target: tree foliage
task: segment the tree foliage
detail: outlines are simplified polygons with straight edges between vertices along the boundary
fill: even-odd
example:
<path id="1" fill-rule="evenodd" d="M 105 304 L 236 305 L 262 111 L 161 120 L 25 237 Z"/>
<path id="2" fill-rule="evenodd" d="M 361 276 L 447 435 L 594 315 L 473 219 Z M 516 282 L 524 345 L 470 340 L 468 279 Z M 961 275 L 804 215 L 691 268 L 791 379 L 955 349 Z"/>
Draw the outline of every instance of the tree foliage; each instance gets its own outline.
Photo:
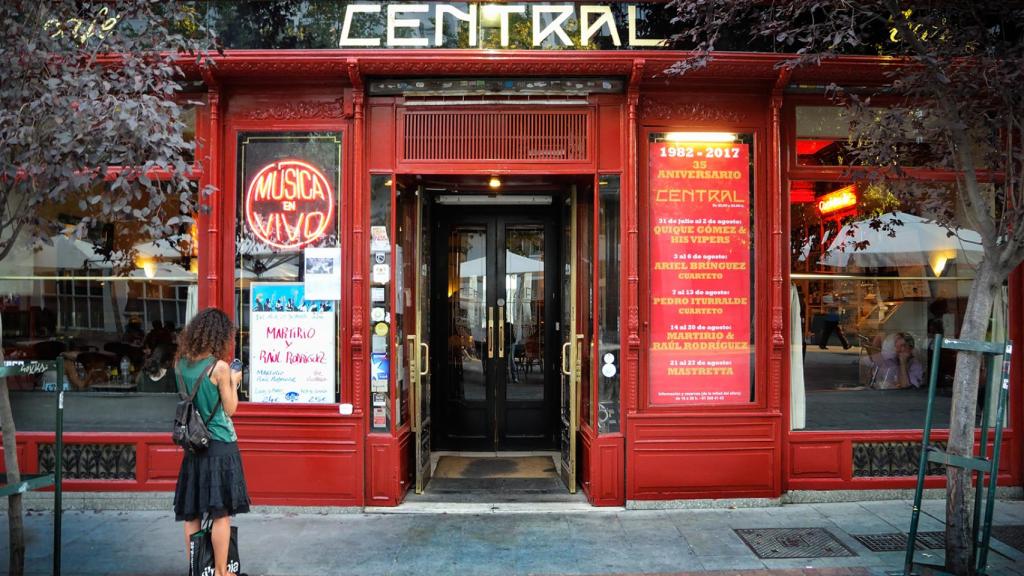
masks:
<path id="1" fill-rule="evenodd" d="M 800 0 L 772 3 L 755 0 L 673 0 L 678 32 L 672 41 L 693 51 L 669 70 L 678 75 L 709 65 L 718 46 L 736 47 L 737 36 L 752 46 L 780 53 L 780 67 L 814 66 L 843 55 L 874 55 L 881 75 L 873 85 L 852 87 L 833 84 L 825 88 L 825 94 L 844 106 L 849 126 L 847 161 L 851 178 L 881 183 L 901 204 L 947 228 L 953 235 L 961 227 L 979 232 L 983 253 L 969 296 L 960 338 L 971 340 L 985 340 L 995 292 L 1024 258 L 1024 115 L 1024 7 L 1020 3 L 991 0 L 972 2 L 899 2 L 895 0 Z M 947 473 L 947 568 L 958 574 L 973 573 L 968 507 L 970 475 L 951 466 Z M 965 456 L 973 450 L 979 355 L 961 352 L 957 359 L 948 451 Z M 938 171 L 953 175 L 949 185 L 929 177 Z"/>
<path id="2" fill-rule="evenodd" d="M 22 237 L 46 241 L 67 224 L 41 207 L 71 205 L 89 216 L 75 223 L 79 235 L 98 222 L 133 223 L 143 237 L 159 238 L 174 232 L 173 228 L 195 212 L 195 184 L 191 178 L 194 143 L 185 139 L 183 78 L 179 64 L 183 58 L 204 59 L 205 47 L 195 42 L 202 30 L 196 14 L 170 3 L 145 0 L 120 0 L 99 2 L 14 0 L 0 4 L 0 103 L 0 256 L 6 255 Z"/>

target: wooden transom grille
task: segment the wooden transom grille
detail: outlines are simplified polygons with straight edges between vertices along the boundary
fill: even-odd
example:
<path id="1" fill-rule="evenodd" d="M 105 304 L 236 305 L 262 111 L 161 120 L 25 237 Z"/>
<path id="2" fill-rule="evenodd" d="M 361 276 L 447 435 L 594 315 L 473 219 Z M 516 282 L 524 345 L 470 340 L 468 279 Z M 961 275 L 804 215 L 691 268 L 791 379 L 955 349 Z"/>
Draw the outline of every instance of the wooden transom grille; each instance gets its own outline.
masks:
<path id="1" fill-rule="evenodd" d="M 403 160 L 408 161 L 515 161 L 576 162 L 588 160 L 589 125 L 587 111 L 530 111 L 426 110 L 422 111 L 407 111 L 404 115 Z"/>

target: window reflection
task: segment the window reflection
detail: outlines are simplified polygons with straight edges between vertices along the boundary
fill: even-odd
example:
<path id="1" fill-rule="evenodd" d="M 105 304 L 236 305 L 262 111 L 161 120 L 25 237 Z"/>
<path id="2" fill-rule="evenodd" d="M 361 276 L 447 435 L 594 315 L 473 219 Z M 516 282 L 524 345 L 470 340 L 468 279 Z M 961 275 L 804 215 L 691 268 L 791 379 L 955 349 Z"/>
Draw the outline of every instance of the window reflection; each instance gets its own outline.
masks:
<path id="1" fill-rule="evenodd" d="M 790 196 L 792 284 L 791 293 L 793 429 L 896 429 L 919 428 L 923 422 L 927 399 L 931 342 L 936 334 L 952 338 L 959 332 L 974 271 L 981 258 L 980 236 L 974 231 L 959 228 L 953 235 L 915 207 L 898 205 L 878 185 L 793 181 Z M 933 413 L 937 427 L 947 427 L 955 355 L 943 353 L 939 368 L 938 395 Z M 857 198 L 853 204 L 840 206 L 826 201 L 838 192 L 852 192 Z"/>
<path id="2" fill-rule="evenodd" d="M 33 241 L 26 234 L 9 253 L 0 258 L 0 302 L 5 360 L 64 360 L 64 374 L 53 373 L 8 378 L 16 424 L 20 430 L 52 430 L 52 395 L 40 393 L 60 389 L 75 393 L 66 398 L 66 429 L 73 431 L 136 431 L 163 430 L 165 419 L 151 416 L 173 410 L 175 384 L 169 368 L 176 352 L 177 333 L 196 309 L 196 248 L 191 215 L 182 214 L 175 234 L 159 239 L 147 234 L 142 223 L 134 221 L 101 222 L 77 234 L 76 227 L 87 217 L 97 217 L 79 209 L 76 203 L 44 208 L 54 212 L 47 217 L 65 225 L 50 236 Z M 132 403 L 133 409 L 125 411 L 125 403 Z"/>

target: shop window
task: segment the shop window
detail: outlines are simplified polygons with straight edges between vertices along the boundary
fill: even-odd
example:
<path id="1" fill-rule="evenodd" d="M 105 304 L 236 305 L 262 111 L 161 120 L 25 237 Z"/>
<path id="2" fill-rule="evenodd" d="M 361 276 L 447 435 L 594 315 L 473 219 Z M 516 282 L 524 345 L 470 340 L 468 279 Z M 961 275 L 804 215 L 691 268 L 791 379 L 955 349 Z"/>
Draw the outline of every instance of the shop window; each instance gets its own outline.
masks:
<path id="1" fill-rule="evenodd" d="M 340 401 L 340 375 L 336 344 L 340 325 L 341 281 L 340 219 L 342 135 L 336 132 L 239 133 L 238 135 L 237 216 L 235 258 L 235 299 L 239 357 L 246 361 L 242 387 L 243 399 L 256 402 L 283 403 L 331 403 Z"/>
<path id="2" fill-rule="evenodd" d="M 792 428 L 812 430 L 917 429 L 924 423 L 931 354 L 929 349 L 935 334 L 953 338 L 959 333 L 975 269 L 982 257 L 979 234 L 968 229 L 948 230 L 935 223 L 919 204 L 901 206 L 885 185 L 797 181 L 790 184 L 792 286 L 790 318 L 791 326 Z M 943 352 L 940 361 L 933 420 L 935 427 L 948 427 L 955 354 Z M 948 185 L 944 210 L 956 216 L 955 188 Z M 1005 331 L 1005 314 L 996 314 L 993 329 Z M 1005 311 L 1005 291 L 995 307 Z"/>
<path id="3" fill-rule="evenodd" d="M 599 433 L 615 433 L 620 431 L 620 368 L 621 364 L 620 331 L 620 265 L 621 261 L 620 214 L 620 175 L 601 175 L 599 179 L 598 282 L 598 330 L 597 355 L 598 409 L 597 420 Z"/>
<path id="4" fill-rule="evenodd" d="M 371 321 L 370 329 L 371 349 L 371 426 L 374 431 L 381 432 L 389 430 L 391 423 L 397 418 L 401 422 L 401 411 L 394 412 L 390 387 L 392 366 L 400 377 L 402 388 L 408 374 L 407 367 L 395 357 L 404 348 L 392 346 L 391 327 L 391 317 L 395 295 L 391 291 L 392 283 L 393 228 L 392 224 L 393 206 L 392 198 L 393 176 L 389 174 L 371 174 L 370 179 L 371 204 L 370 225 L 370 283 Z"/>
<path id="5" fill-rule="evenodd" d="M 648 309 L 649 329 L 648 400 L 651 406 L 690 406 L 743 404 L 754 401 L 754 219 L 752 136 L 705 132 L 652 133 L 648 144 L 649 165 L 647 218 L 650 228 L 648 250 L 650 276 Z"/>
<path id="6" fill-rule="evenodd" d="M 10 252 L 0 258 L 0 310 L 2 314 L 2 341 L 5 360 L 64 360 L 64 375 L 53 373 L 8 378 L 16 424 L 23 431 L 53 431 L 52 391 L 62 389 L 69 391 L 65 398 L 65 429 L 69 431 L 165 431 L 167 414 L 173 412 L 175 384 L 171 368 L 177 345 L 177 333 L 196 309 L 196 248 L 192 215 L 181 214 L 175 233 L 162 239 L 149 235 L 141 223 L 133 220 L 103 221 L 102 216 L 82 209 L 75 199 L 62 204 L 42 206 L 47 220 L 62 223 L 64 228 L 34 242 L 24 233 Z M 85 217 L 95 220 L 83 235 L 74 232 Z M 177 210 L 178 198 L 174 196 L 166 210 Z"/>
<path id="7" fill-rule="evenodd" d="M 797 106 L 795 110 L 796 120 L 796 163 L 801 166 L 836 166 L 866 164 L 865 159 L 859 156 L 850 140 L 851 118 L 844 107 L 830 106 Z M 893 153 L 899 155 L 902 165 L 923 166 L 936 159 L 932 150 L 921 134 L 928 132 L 923 125 L 925 121 L 919 112 L 902 108 L 871 108 L 870 113 L 879 121 L 884 120 L 887 126 L 898 126 L 903 137 Z"/>

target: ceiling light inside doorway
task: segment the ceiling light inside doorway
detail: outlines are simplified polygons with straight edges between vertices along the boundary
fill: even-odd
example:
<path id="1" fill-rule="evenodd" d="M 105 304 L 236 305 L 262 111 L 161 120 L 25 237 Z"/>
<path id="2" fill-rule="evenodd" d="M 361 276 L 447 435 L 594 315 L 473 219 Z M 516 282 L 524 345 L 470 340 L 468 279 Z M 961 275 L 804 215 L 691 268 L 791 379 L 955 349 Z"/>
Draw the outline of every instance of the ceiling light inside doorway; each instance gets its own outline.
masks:
<path id="1" fill-rule="evenodd" d="M 670 142 L 733 142 L 737 140 L 737 136 L 735 133 L 717 132 L 670 132 L 665 134 L 664 139 Z"/>
<path id="2" fill-rule="evenodd" d="M 548 195 L 505 195 L 493 196 L 458 194 L 450 194 L 448 195 L 439 195 L 435 197 L 435 201 L 439 204 L 446 205 L 550 205 L 552 202 L 552 196 Z"/>
<path id="3" fill-rule="evenodd" d="M 502 183 L 498 176 L 494 175 L 496 176 L 491 176 L 488 183 L 489 187 L 493 189 L 497 189 L 501 187 Z"/>

